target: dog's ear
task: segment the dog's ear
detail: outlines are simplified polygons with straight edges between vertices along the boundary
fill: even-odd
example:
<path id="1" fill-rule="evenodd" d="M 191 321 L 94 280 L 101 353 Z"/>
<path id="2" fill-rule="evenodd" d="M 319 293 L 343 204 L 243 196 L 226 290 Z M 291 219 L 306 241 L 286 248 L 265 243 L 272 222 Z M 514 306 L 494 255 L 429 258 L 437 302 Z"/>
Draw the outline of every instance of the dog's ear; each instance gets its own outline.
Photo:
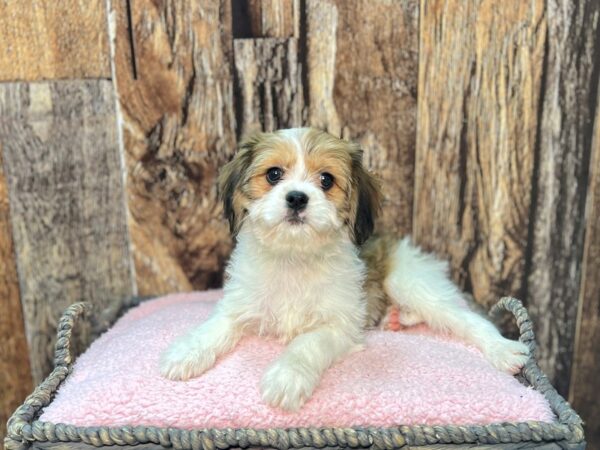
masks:
<path id="1" fill-rule="evenodd" d="M 231 161 L 224 166 L 219 173 L 218 182 L 218 191 L 219 197 L 223 203 L 224 211 L 225 215 L 229 222 L 231 234 L 234 236 L 238 233 L 242 220 L 246 213 L 244 198 L 241 188 L 247 179 L 247 172 L 253 160 L 254 154 L 254 148 L 259 140 L 259 136 L 255 136 L 241 143 L 237 152 Z"/>
<path id="2" fill-rule="evenodd" d="M 374 223 L 379 213 L 381 206 L 382 195 L 378 181 L 363 165 L 362 160 L 363 153 L 362 149 L 356 149 L 352 154 L 352 197 L 351 220 L 353 241 L 357 245 L 362 245 L 372 234 L 374 230 Z"/>

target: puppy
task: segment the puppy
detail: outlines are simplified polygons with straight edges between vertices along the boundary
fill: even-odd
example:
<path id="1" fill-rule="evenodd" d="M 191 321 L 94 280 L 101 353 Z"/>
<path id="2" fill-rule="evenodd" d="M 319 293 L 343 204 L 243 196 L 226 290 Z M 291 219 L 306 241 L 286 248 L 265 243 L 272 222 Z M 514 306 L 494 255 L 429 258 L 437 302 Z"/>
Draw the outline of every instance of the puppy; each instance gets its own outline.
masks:
<path id="1" fill-rule="evenodd" d="M 524 344 L 503 338 L 491 323 L 466 307 L 460 290 L 450 281 L 446 264 L 421 251 L 407 238 L 398 240 L 388 236 L 372 237 L 375 218 L 380 206 L 381 196 L 377 181 L 362 165 L 362 151 L 359 146 L 315 129 L 301 128 L 261 134 L 243 143 L 233 160 L 223 168 L 219 178 L 219 189 L 232 232 L 237 242 L 226 270 L 224 297 L 207 321 L 173 343 L 161 357 L 160 370 L 163 375 L 174 380 L 184 380 L 198 376 L 213 366 L 218 356 L 233 349 L 242 336 L 250 334 L 275 337 L 287 344 L 285 352 L 266 369 L 260 387 L 263 400 L 274 407 L 295 411 L 310 397 L 325 370 L 338 359 L 361 347 L 365 330 L 379 325 L 392 304 L 401 310 L 400 320 L 405 326 L 424 322 L 434 329 L 451 333 L 481 349 L 488 361 L 500 370 L 514 372 L 525 364 L 529 351 Z"/>

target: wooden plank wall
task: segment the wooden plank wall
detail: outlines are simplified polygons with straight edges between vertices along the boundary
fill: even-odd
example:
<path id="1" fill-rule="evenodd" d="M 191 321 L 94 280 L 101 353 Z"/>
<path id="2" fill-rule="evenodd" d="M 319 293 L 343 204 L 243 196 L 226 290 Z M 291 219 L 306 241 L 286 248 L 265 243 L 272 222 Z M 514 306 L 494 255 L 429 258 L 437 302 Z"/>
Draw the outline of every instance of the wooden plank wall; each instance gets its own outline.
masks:
<path id="1" fill-rule="evenodd" d="M 108 49 L 105 0 L 71 0 L 67 2 L 47 0 L 31 0 L 25 6 L 21 0 L 5 0 L 0 3 L 0 81 L 36 81 L 47 79 L 110 78 L 110 55 Z"/>
<path id="2" fill-rule="evenodd" d="M 597 1 L 521 0 L 256 0 L 75 1 L 66 6 L 52 0 L 36 0 L 26 9 L 16 0 L 0 4 L 0 42 L 11 42 L 0 48 L 0 155 L 4 160 L 5 189 L 0 178 L 0 256 L 11 263 L 0 265 L 0 297 L 11 321 L 0 321 L 0 339 L 10 336 L 9 354 L 0 353 L 0 371 L 11 371 L 7 384 L 15 395 L 0 405 L 0 421 L 32 384 L 16 384 L 31 372 L 35 383 L 49 370 L 53 329 L 63 306 L 81 299 L 92 300 L 103 314 L 100 322 L 87 325 L 86 339 L 113 317 L 127 297 L 220 286 L 224 264 L 232 245 L 214 187 L 218 168 L 232 157 L 238 138 L 255 131 L 308 124 L 362 143 L 368 166 L 382 177 L 385 200 L 378 227 L 401 234 L 412 233 L 419 244 L 449 259 L 454 279 L 486 308 L 506 293 L 524 298 L 536 320 L 542 365 L 562 393 L 568 394 L 588 421 L 588 432 L 600 446 L 600 412 L 591 399 L 596 391 L 598 330 L 599 260 L 600 137 L 592 144 L 594 117 L 598 123 L 598 86 L 600 75 L 600 7 Z M 508 333 L 515 330 L 507 319 L 500 324 Z"/>
<path id="3" fill-rule="evenodd" d="M 420 244 L 449 258 L 454 278 L 488 309 L 502 295 L 509 293 L 520 297 L 523 289 L 531 198 L 530 185 L 533 173 L 546 32 L 544 0 L 523 2 L 519 0 L 509 1 L 510 6 L 495 8 L 492 1 L 426 0 L 421 2 L 420 43 L 419 101 L 414 197 L 413 235 Z"/>
<path id="4" fill-rule="evenodd" d="M 30 371 L 27 342 L 23 322 L 14 252 L 9 220 L 9 209 L 8 192 L 2 162 L 2 150 L 0 145 L 0 441 L 1 443 L 6 431 L 6 423 L 10 414 L 31 391 L 33 387 Z"/>
<path id="5" fill-rule="evenodd" d="M 559 0 L 547 1 L 546 15 L 548 27 L 547 50 L 545 62 L 545 82 L 542 94 L 536 175 L 531 184 L 536 197 L 531 209 L 531 234 L 529 238 L 529 252 L 527 289 L 524 295 L 536 324 L 537 338 L 540 345 L 539 357 L 541 366 L 563 395 L 567 395 L 570 378 L 580 285 L 585 223 L 584 214 L 594 122 L 598 109 L 597 95 L 600 70 L 600 2 L 593 0 L 565 3 Z"/>
<path id="6" fill-rule="evenodd" d="M 280 9 L 273 8 L 273 2 L 256 2 L 252 5 L 269 4 L 269 8 L 256 9 L 243 2 L 234 2 L 234 20 L 243 23 L 256 23 L 254 16 L 261 15 L 262 28 L 253 25 L 250 30 L 243 30 L 244 39 L 240 38 L 234 40 L 236 76 L 238 91 L 238 136 L 257 130 L 270 130 L 285 126 L 311 125 L 326 129 L 333 133 L 361 142 L 365 150 L 367 165 L 381 176 L 384 188 L 384 213 L 378 225 L 399 233 L 407 233 L 411 231 L 416 117 L 416 86 L 418 66 L 418 2 L 414 0 L 398 2 L 379 1 L 334 1 L 308 0 L 303 2 L 283 2 Z M 282 16 L 296 18 L 296 24 L 274 38 L 272 30 L 281 29 Z M 284 13 L 267 15 L 266 11 L 286 9 Z M 298 13 L 300 3 L 305 9 Z M 273 108 L 271 99 L 277 99 Z"/>
<path id="7" fill-rule="evenodd" d="M 364 149 L 367 166 L 381 177 L 384 195 L 383 212 L 378 226 L 397 233 L 410 233 L 412 217 L 417 105 L 417 88 L 419 33 L 419 2 L 415 0 L 396 1 L 342 0 L 330 1 L 306 0 L 306 40 L 308 99 L 308 124 L 325 128 L 334 133 L 360 142 Z"/>
<path id="8" fill-rule="evenodd" d="M 17 0 L 2 2 L 0 6 L 0 122 L 0 158 L 3 162 L 0 179 L 0 261 L 0 334 L 2 341 L 0 356 L 0 405 L 1 439 L 7 417 L 25 396 L 51 369 L 54 339 L 58 318 L 69 304 L 82 300 L 91 301 L 96 309 L 98 319 L 88 323 L 78 337 L 79 347 L 84 348 L 96 332 L 112 321 L 124 302 L 135 293 L 125 216 L 125 204 L 121 158 L 116 123 L 116 97 L 112 82 L 106 9 L 104 0 L 71 2 L 67 5 L 53 0 L 37 0 L 26 5 Z M 15 266 L 18 271 L 20 292 L 16 282 Z M 10 217 L 11 233 L 7 229 Z"/>
<path id="9" fill-rule="evenodd" d="M 586 221 L 586 229 L 581 284 L 579 295 L 579 307 L 577 330 L 572 375 L 570 382 L 569 400 L 587 422 L 587 438 L 591 448 L 596 448 L 600 446 L 600 404 L 597 400 L 600 389 L 600 377 L 598 377 L 598 364 L 600 344 L 600 189 L 600 109 L 596 113 L 592 158 L 585 215 Z"/>
<path id="10" fill-rule="evenodd" d="M 21 290 L 21 300 L 26 327 L 33 381 L 39 383 L 52 367 L 56 326 L 61 312 L 75 301 L 91 301 L 95 306 L 97 321 L 80 334 L 81 346 L 87 345 L 96 332 L 112 322 L 122 307 L 122 302 L 134 294 L 125 216 L 120 155 L 118 151 L 114 92 L 110 80 L 89 80 L 34 83 L 0 83 L 0 137 L 9 191 L 10 211 Z"/>
<path id="11" fill-rule="evenodd" d="M 201 2 L 189 0 L 156 1 L 138 0 L 131 9 L 131 31 L 127 14 L 126 2 L 113 2 L 112 8 L 116 18 L 116 83 L 123 120 L 122 125 L 127 173 L 127 197 L 129 208 L 129 223 L 138 289 L 141 295 L 219 286 L 222 281 L 222 266 L 232 246 L 216 194 L 216 177 L 218 168 L 228 160 L 235 151 L 235 119 L 233 95 L 231 19 L 230 1 Z M 134 42 L 131 47 L 130 32 Z"/>

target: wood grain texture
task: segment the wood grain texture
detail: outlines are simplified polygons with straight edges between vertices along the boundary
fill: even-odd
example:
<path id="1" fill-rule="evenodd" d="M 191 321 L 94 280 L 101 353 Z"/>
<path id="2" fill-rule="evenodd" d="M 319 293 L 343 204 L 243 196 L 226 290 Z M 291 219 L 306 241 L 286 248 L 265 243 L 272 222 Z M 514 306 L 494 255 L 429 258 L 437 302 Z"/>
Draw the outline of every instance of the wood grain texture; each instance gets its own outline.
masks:
<path id="1" fill-rule="evenodd" d="M 53 355 L 53 344 L 58 319 L 66 307 L 75 302 L 85 300 L 95 304 L 97 322 L 87 324 L 79 337 L 80 347 L 89 343 L 95 332 L 114 320 L 124 301 L 134 293 L 125 214 L 121 160 L 117 145 L 114 90 L 109 80 L 32 83 L 8 83 L 0 85 L 0 138 L 8 183 L 15 250 L 33 379 L 37 384 L 51 370 Z"/>
<path id="2" fill-rule="evenodd" d="M 561 395 L 567 395 L 569 385 L 580 282 L 584 229 L 585 225 L 584 212 L 594 120 L 597 110 L 598 77 L 600 72 L 600 3 L 595 0 L 572 2 L 552 0 L 547 2 L 548 37 L 545 82 L 543 98 L 536 185 L 536 200 L 531 212 L 534 219 L 532 225 L 530 271 L 528 278 L 527 297 L 528 307 L 536 325 L 536 336 L 539 343 L 538 361 Z"/>
<path id="3" fill-rule="evenodd" d="M 110 78 L 110 57 L 108 47 L 108 35 L 106 17 L 106 6 L 104 0 L 73 0 L 67 1 L 45 0 L 35 0 L 24 2 L 20 0 L 5 0 L 0 2 L 0 71 L 0 81 L 14 81 L 77 78 Z"/>
<path id="4" fill-rule="evenodd" d="M 297 13 L 298 0 L 248 0 L 253 36 L 286 38 L 297 36 L 294 32 L 298 29 L 296 24 L 299 20 Z"/>
<path id="5" fill-rule="evenodd" d="M 8 192 L 3 167 L 2 149 L 0 144 L 0 344 L 0 442 L 3 442 L 6 432 L 6 422 L 12 413 L 32 390 L 32 381 L 28 355 L 28 348 L 25 333 L 19 293 L 19 287 L 9 217 L 9 209 Z"/>
<path id="6" fill-rule="evenodd" d="M 585 239 L 578 313 L 577 335 L 569 393 L 569 400 L 585 422 L 586 438 L 589 444 L 589 448 L 600 448 L 600 404 L 597 400 L 600 389 L 599 367 L 600 331 L 600 178 L 600 110 L 597 109 L 596 116 L 592 160 L 591 164 L 585 215 L 586 223 Z"/>
<path id="7" fill-rule="evenodd" d="M 164 1 L 139 0 L 132 3 L 132 17 L 137 79 L 133 79 L 131 68 L 131 51 L 124 2 L 113 2 L 116 24 L 116 79 L 123 121 L 123 132 L 126 155 L 129 222 L 138 289 L 141 296 L 217 286 L 221 285 L 224 262 L 231 249 L 229 233 L 216 192 L 216 177 L 219 169 L 235 151 L 235 123 L 232 70 L 231 14 L 229 1 L 206 2 L 174 0 Z"/>
<path id="8" fill-rule="evenodd" d="M 307 93 L 308 104 L 307 109 L 308 115 L 307 119 L 309 125 L 326 130 L 336 135 L 341 136 L 341 126 L 337 111 L 333 100 L 335 76 L 335 67 L 337 47 L 336 38 L 339 18 L 338 9 L 334 2 L 327 0 L 306 0 L 306 23 L 305 37 L 306 43 Z"/>
<path id="9" fill-rule="evenodd" d="M 453 278 L 487 309 L 503 295 L 522 296 L 534 162 L 546 31 L 543 0 L 528 1 L 512 0 L 500 4 L 491 0 L 425 0 L 421 2 L 419 92 L 413 231 L 416 241 L 424 247 L 449 259 Z"/>
<path id="10" fill-rule="evenodd" d="M 413 189 L 414 154 L 416 127 L 418 57 L 418 0 L 389 1 L 345 0 L 306 0 L 306 61 L 303 65 L 307 68 L 307 120 L 310 125 L 326 129 L 334 134 L 360 142 L 364 149 L 366 164 L 381 178 L 384 193 L 383 212 L 378 225 L 379 229 L 399 233 L 411 232 Z"/>
<path id="11" fill-rule="evenodd" d="M 235 38 L 262 37 L 283 38 L 298 37 L 297 26 L 299 19 L 299 0 L 232 0 L 233 18 L 233 34 Z"/>
<path id="12" fill-rule="evenodd" d="M 297 42 L 296 38 L 284 39 L 264 38 L 266 39 L 238 39 L 234 40 L 236 90 L 237 128 L 239 136 L 244 136 L 261 131 L 272 131 L 282 128 L 298 127 L 302 125 L 303 96 L 301 73 L 297 59 Z"/>

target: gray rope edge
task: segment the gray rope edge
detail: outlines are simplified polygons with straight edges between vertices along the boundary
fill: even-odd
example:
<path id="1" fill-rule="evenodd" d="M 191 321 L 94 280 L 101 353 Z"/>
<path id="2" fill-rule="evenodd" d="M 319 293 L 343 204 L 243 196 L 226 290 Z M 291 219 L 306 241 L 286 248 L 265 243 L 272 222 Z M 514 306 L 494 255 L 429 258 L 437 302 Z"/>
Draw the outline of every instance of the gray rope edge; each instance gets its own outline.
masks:
<path id="1" fill-rule="evenodd" d="M 187 430 L 168 428 L 138 426 L 110 427 L 81 427 L 32 420 L 42 408 L 50 403 L 53 395 L 70 372 L 73 360 L 70 342 L 74 325 L 89 308 L 89 304 L 77 303 L 68 308 L 59 322 L 55 358 L 55 369 L 33 392 L 9 419 L 5 446 L 6 450 L 28 450 L 33 442 L 81 442 L 95 446 L 110 445 L 136 445 L 152 443 L 184 450 L 208 450 L 255 446 L 283 449 L 309 447 L 344 447 L 361 448 L 397 449 L 409 445 L 479 443 L 484 444 L 554 441 L 583 442 L 584 436 L 581 419 L 564 399 L 557 393 L 539 367 L 534 357 L 536 344 L 532 324 L 527 311 L 519 300 L 511 297 L 503 297 L 492 309 L 490 314 L 496 314 L 502 310 L 507 310 L 515 316 L 520 332 L 520 340 L 528 346 L 532 355 L 520 373 L 533 387 L 544 395 L 558 418 L 558 422 L 550 423 L 532 421 L 528 422 L 464 426 L 404 426 L 384 428 L 301 428 L 279 429 L 213 429 Z"/>

